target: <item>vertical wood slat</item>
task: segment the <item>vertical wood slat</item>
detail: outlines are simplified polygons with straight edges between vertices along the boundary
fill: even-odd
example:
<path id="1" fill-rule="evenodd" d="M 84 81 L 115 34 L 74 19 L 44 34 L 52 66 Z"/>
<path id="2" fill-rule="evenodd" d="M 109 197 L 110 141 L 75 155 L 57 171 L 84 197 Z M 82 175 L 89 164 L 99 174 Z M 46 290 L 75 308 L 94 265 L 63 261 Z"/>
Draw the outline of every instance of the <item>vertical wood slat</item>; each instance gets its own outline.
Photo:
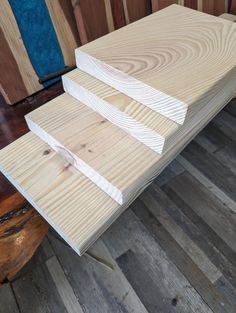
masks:
<path id="1" fill-rule="evenodd" d="M 84 23 L 83 17 L 80 6 L 78 0 L 71 0 L 71 3 L 73 8 L 74 14 L 76 21 L 77 28 L 80 38 L 81 43 L 82 45 L 87 43 L 88 42 L 88 38 Z"/>
<path id="2" fill-rule="evenodd" d="M 185 6 L 193 9 L 197 9 L 198 5 L 198 0 L 185 0 L 185 5 L 184 3 Z"/>
<path id="3" fill-rule="evenodd" d="M 129 19 L 130 23 L 131 23 L 140 19 L 150 14 L 151 12 L 151 1 L 143 0 L 126 0 L 128 13 L 129 15 Z"/>
<path id="4" fill-rule="evenodd" d="M 112 12 L 111 4 L 110 0 L 104 0 L 105 9 L 107 21 L 108 29 L 109 33 L 110 32 L 114 31 L 115 27 L 114 29 L 114 24 Z"/>
<path id="5" fill-rule="evenodd" d="M 152 10 L 152 12 L 155 12 L 159 10 L 160 9 L 159 6 L 159 0 L 151 0 Z"/>
<path id="6" fill-rule="evenodd" d="M 1 0 L 0 21 L 2 30 L 1 39 L 4 43 L 5 49 L 8 45 L 8 51 L 11 51 L 10 55 L 7 54 L 5 55 L 1 44 L 1 53 L 3 53 L 3 57 L 1 67 L 1 74 L 2 80 L 1 87 L 8 103 L 12 104 L 20 100 L 30 94 L 34 93 L 42 88 L 38 81 L 38 78 L 34 70 L 23 42 L 21 36 L 18 26 L 11 8 L 7 0 Z M 6 70 L 2 69 L 3 63 L 5 63 L 7 62 L 12 71 L 11 76 L 11 84 L 9 85 L 5 80 L 5 76 L 8 78 L 9 74 Z M 15 73 L 14 75 L 14 70 L 15 64 L 17 64 Z M 20 87 L 16 86 L 19 82 Z"/>
<path id="7" fill-rule="evenodd" d="M 232 14 L 236 14 L 236 0 L 232 0 L 232 2 L 230 12 Z"/>
<path id="8" fill-rule="evenodd" d="M 121 0 L 111 0 L 111 5 L 114 22 L 115 29 L 118 29 L 126 25 L 125 17 L 124 12 L 123 1 Z"/>
<path id="9" fill-rule="evenodd" d="M 127 4 L 127 0 L 122 0 L 123 2 L 124 13 L 125 17 L 126 24 L 127 26 L 130 22 L 129 18 L 129 14 Z"/>
<path id="10" fill-rule="evenodd" d="M 78 45 L 71 29 L 70 25 L 67 20 L 62 7 L 61 6 L 59 0 L 45 0 L 49 13 L 50 16 L 54 27 L 63 56 L 65 65 L 71 66 L 75 64 L 75 60 L 74 51 L 77 47 Z"/>
<path id="11" fill-rule="evenodd" d="M 179 1 L 171 0 L 153 0 L 151 1 L 152 7 L 152 12 L 154 12 L 164 8 L 174 3 L 181 5 L 207 13 L 216 15 L 217 16 L 225 12 L 227 12 L 228 0 L 177 0 Z"/>
<path id="12" fill-rule="evenodd" d="M 17 63 L 8 44 L 7 40 L 3 32 L 0 28 L 0 69 L 1 73 L 0 80 L 0 91 L 3 95 L 7 103 L 11 104 L 15 102 L 28 96 L 28 92 L 26 88 L 20 71 Z M 17 84 L 11 82 L 13 77 L 15 77 Z"/>

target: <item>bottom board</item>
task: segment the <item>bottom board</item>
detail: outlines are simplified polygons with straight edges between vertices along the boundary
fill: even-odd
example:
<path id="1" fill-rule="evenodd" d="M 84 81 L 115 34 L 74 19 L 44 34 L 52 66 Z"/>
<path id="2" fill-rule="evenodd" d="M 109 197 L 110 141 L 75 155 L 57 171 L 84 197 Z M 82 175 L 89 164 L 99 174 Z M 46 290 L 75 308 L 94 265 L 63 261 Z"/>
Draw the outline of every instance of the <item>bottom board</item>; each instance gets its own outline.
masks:
<path id="1" fill-rule="evenodd" d="M 80 255 L 85 252 L 88 248 L 112 223 L 129 205 L 155 177 L 159 173 L 165 168 L 186 145 L 228 102 L 235 95 L 232 91 L 234 86 L 230 82 L 227 86 L 228 90 L 221 91 L 220 102 L 208 107 L 208 111 L 195 127 L 183 135 L 181 139 L 172 148 L 167 151 L 160 157 L 158 169 L 155 173 L 150 173 L 146 183 L 140 186 L 139 192 L 132 196 L 125 204 L 121 206 L 114 201 L 87 178 L 72 166 L 66 162 L 47 145 L 36 136 L 30 132 L 14 142 L 0 151 L 0 170 L 25 197 L 67 242 Z"/>

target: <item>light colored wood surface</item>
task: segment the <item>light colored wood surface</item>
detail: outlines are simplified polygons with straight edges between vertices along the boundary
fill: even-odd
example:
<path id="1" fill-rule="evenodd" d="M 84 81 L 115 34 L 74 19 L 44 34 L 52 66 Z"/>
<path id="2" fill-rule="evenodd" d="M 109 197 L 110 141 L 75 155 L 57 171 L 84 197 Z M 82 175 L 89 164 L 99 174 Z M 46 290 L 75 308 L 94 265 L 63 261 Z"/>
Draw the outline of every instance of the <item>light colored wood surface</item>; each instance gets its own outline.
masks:
<path id="1" fill-rule="evenodd" d="M 53 227 L 72 247 L 76 252 L 80 254 L 84 252 L 84 247 L 88 245 L 88 241 L 93 232 L 99 231 L 101 225 L 105 225 L 108 218 L 114 214 L 119 207 L 119 205 L 98 188 L 92 182 L 62 159 L 57 153 L 52 151 L 49 146 L 32 133 L 30 132 L 12 143 L 12 144 L 1 150 L 1 170 L 14 185 Z"/>
<path id="2" fill-rule="evenodd" d="M 99 80 L 78 69 L 76 69 L 63 76 L 63 86 L 65 91 L 85 104 L 128 133 L 158 153 L 162 153 L 164 148 L 168 147 L 168 142 L 170 138 L 180 127 L 180 125 L 176 123 L 156 112 L 141 104 L 136 101 Z"/>
<path id="3" fill-rule="evenodd" d="M 139 142 L 80 102 L 69 95 L 65 94 L 53 100 L 42 107 L 30 113 L 26 117 L 29 128 L 60 153 L 71 163 L 105 192 L 120 204 L 125 203 L 132 195 L 137 193 L 141 185 L 144 187 L 148 177 L 153 177 L 160 172 L 159 163 L 161 159 L 165 159 L 166 155 L 177 146 L 181 146 L 185 137 L 189 132 L 193 131 L 197 132 L 199 127 L 206 117 L 211 120 L 211 114 L 229 101 L 235 94 L 235 74 L 233 71 L 232 79 L 226 82 L 223 79 L 222 84 L 225 85 L 224 92 L 220 90 L 208 101 L 204 108 L 197 113 L 187 122 L 183 125 L 169 138 L 167 150 L 163 153 L 163 158 L 158 154 Z"/>
<path id="4" fill-rule="evenodd" d="M 30 113 L 26 116 L 26 120 L 30 129 L 43 140 L 47 142 L 53 149 L 59 153 L 104 191 L 120 204 L 126 202 L 131 195 L 136 192 L 139 184 L 146 176 L 152 166 L 158 162 L 160 156 L 144 145 L 108 121 L 85 105 L 68 94 L 63 94 L 36 110 Z"/>
<path id="5" fill-rule="evenodd" d="M 228 20 L 232 22 L 236 22 L 236 15 L 225 13 L 219 16 L 222 18 Z"/>
<path id="6" fill-rule="evenodd" d="M 173 5 L 167 8 L 105 36 L 76 50 L 77 66 L 83 70 L 156 111 L 181 124 L 205 105 L 206 101 L 217 93 L 219 88 L 224 88 L 221 81 L 228 77 L 229 73 L 236 68 L 236 25 L 228 21 L 177 5 Z"/>
<path id="7" fill-rule="evenodd" d="M 88 248 L 114 221 L 128 206 L 174 158 L 187 144 L 223 107 L 233 96 L 234 92 L 228 97 L 230 87 L 232 91 L 235 85 L 233 83 L 227 85 L 228 90 L 221 92 L 221 101 L 215 105 L 208 106 L 208 111 L 189 132 L 184 134 L 179 142 L 161 156 L 156 164 L 146 174 L 146 183 L 140 182 L 137 192 L 133 194 L 125 205 L 120 206 L 87 178 L 67 163 L 55 152 L 51 151 L 48 145 L 43 142 L 36 136 L 30 132 L 0 151 L 0 170 L 23 195 L 70 245 L 78 254 L 84 253 Z"/>

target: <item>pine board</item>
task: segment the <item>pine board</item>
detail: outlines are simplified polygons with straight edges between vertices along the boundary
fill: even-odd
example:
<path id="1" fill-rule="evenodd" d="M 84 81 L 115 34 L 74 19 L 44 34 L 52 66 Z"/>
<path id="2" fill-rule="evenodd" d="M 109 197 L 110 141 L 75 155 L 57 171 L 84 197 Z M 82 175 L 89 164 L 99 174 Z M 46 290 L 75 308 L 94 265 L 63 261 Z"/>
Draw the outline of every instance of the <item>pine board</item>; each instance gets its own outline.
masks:
<path id="1" fill-rule="evenodd" d="M 79 68 L 108 84 L 139 102 L 169 118 L 181 124 L 187 119 L 191 117 L 204 106 L 206 102 L 225 86 L 222 82 L 232 71 L 236 71 L 236 25 L 226 20 L 211 16 L 182 6 L 173 5 L 147 17 L 81 47 L 76 50 L 76 61 Z"/>
<path id="2" fill-rule="evenodd" d="M 179 142 L 161 156 L 155 170 L 154 169 L 147 175 L 145 184 L 140 184 L 137 193 L 133 194 L 125 205 L 121 206 L 83 175 L 63 160 L 57 153 L 50 150 L 49 146 L 31 132 L 22 137 L 0 151 L 0 170 L 24 196 L 69 244 L 79 255 L 85 252 L 88 248 L 113 222 L 157 175 L 164 169 L 187 144 L 223 107 L 230 100 L 227 96 L 230 90 L 226 90 L 226 94 L 221 92 L 222 98 L 218 105 L 210 106 L 208 111 L 189 132 L 184 134 Z M 231 84 L 231 90 L 236 85 Z"/>
<path id="3" fill-rule="evenodd" d="M 128 133 L 158 153 L 163 153 L 164 147 L 167 148 L 171 138 L 180 127 L 179 125 L 158 113 L 150 109 L 146 106 L 121 93 L 115 89 L 99 80 L 78 69 L 76 69 L 63 76 L 63 86 L 65 91 L 85 104 Z"/>
<path id="4" fill-rule="evenodd" d="M 226 94 L 222 97 L 220 89 L 212 98 L 208 97 L 205 106 L 191 118 L 182 126 L 141 104 L 131 98 L 82 71 L 77 69 L 63 76 L 63 84 L 65 91 L 85 104 L 128 133 L 153 150 L 158 153 L 162 153 L 169 149 L 175 142 L 178 142 L 179 138 L 198 122 L 208 111 L 208 106 L 212 106 L 219 101 L 224 101 Z M 235 74 L 233 71 L 230 76 L 233 85 L 236 78 Z M 226 92 L 230 94 L 235 87 L 230 87 L 231 82 Z M 221 83 L 223 85 L 228 83 L 225 77 Z"/>
<path id="5" fill-rule="evenodd" d="M 92 110 L 82 103 L 67 94 L 63 94 L 40 108 L 27 115 L 26 118 L 29 128 L 60 153 L 70 162 L 85 175 L 91 179 L 95 184 L 120 204 L 126 203 L 132 195 L 137 193 L 141 185 L 145 187 L 145 183 L 158 174 L 159 170 L 160 154 L 156 153 L 119 128 L 114 125 Z M 175 146 L 181 146 L 184 138 L 189 132 L 193 131 L 197 132 L 202 120 L 206 117 L 211 118 L 211 114 L 229 101 L 235 94 L 235 82 L 233 78 L 226 85 L 224 91 L 220 90 L 217 93 L 207 104 L 206 106 L 191 119 L 183 125 L 179 127 L 179 129 L 170 139 L 169 146 L 163 154 L 164 158 Z"/>
<path id="6" fill-rule="evenodd" d="M 26 116 L 26 120 L 30 129 L 43 140 L 47 142 L 56 151 L 60 153 L 85 175 L 93 181 L 98 186 L 120 204 L 126 202 L 132 194 L 137 192 L 137 188 L 141 181 L 146 181 L 146 176 L 151 174 L 150 170 L 159 160 L 160 156 L 125 132 L 108 121 L 85 105 L 68 94 L 63 94 L 36 110 L 30 113 Z"/>

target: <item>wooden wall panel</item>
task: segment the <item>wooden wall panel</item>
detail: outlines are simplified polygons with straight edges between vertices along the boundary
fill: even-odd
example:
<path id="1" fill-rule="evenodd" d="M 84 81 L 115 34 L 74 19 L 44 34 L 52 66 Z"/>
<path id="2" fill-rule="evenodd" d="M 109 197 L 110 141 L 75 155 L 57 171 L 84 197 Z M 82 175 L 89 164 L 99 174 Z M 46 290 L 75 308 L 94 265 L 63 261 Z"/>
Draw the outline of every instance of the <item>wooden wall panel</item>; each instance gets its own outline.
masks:
<path id="1" fill-rule="evenodd" d="M 35 92 L 41 89 L 42 87 L 38 82 L 38 78 L 33 68 L 25 47 L 18 27 L 13 13 L 8 1 L 6 0 L 1 0 L 0 21 L 2 31 L 1 38 L 1 48 L 2 60 L 0 69 L 1 73 L 1 90 L 3 91 L 3 95 L 6 96 L 6 100 L 9 104 L 20 100 L 27 95 Z M 15 74 L 14 72 L 14 68 L 17 63 Z M 25 87 L 25 89 L 22 84 L 22 80 Z"/>
<path id="2" fill-rule="evenodd" d="M 63 1 L 53 0 L 45 0 L 51 19 L 60 45 L 64 60 L 65 65 L 67 66 L 71 66 L 75 64 L 75 60 L 74 51 L 79 44 L 78 40 L 78 36 L 75 37 L 73 32 L 71 30 L 71 24 L 65 14 L 63 9 L 65 6 L 65 4 L 62 8 L 61 3 Z"/>
<path id="3" fill-rule="evenodd" d="M 104 0 L 79 0 L 79 4 L 83 18 L 85 28 L 88 40 L 89 41 L 91 41 L 104 35 L 108 33 L 108 27 L 106 15 L 105 6 Z"/>
<path id="4" fill-rule="evenodd" d="M 185 0 L 184 3 L 185 6 L 193 9 L 197 9 L 198 5 L 198 1 L 196 0 Z"/>
<path id="5" fill-rule="evenodd" d="M 230 12 L 232 14 L 236 14 L 236 0 L 232 0 Z"/>
<path id="6" fill-rule="evenodd" d="M 0 90 L 4 96 L 5 100 L 10 104 L 10 103 L 15 101 L 15 99 L 21 99 L 27 97 L 28 93 L 21 75 L 19 68 L 6 39 L 1 28 L 0 30 L 0 71 L 5 74 L 0 76 Z M 17 84 L 12 84 L 13 77 L 17 80 Z"/>
<path id="7" fill-rule="evenodd" d="M 223 13 L 227 12 L 227 8 L 229 1 L 230 0 L 175 0 L 151 0 L 152 6 L 152 11 L 154 12 L 161 9 L 174 3 L 179 3 L 177 4 L 183 5 L 190 8 L 205 12 L 206 13 L 212 14 L 217 16 Z"/>
<path id="8" fill-rule="evenodd" d="M 142 0 L 128 0 L 127 3 L 127 8 L 130 22 L 133 22 L 150 14 L 151 12 L 151 5 L 150 1 Z"/>
<path id="9" fill-rule="evenodd" d="M 123 0 L 111 0 L 112 13 L 113 15 L 115 29 L 118 29 L 126 25 L 124 10 L 123 4 Z"/>
<path id="10" fill-rule="evenodd" d="M 216 15 L 217 16 L 226 12 L 227 11 L 227 7 L 228 1 L 222 0 L 216 0 L 218 1 L 213 0 L 209 0 L 207 1 L 203 1 L 203 12 Z"/>

